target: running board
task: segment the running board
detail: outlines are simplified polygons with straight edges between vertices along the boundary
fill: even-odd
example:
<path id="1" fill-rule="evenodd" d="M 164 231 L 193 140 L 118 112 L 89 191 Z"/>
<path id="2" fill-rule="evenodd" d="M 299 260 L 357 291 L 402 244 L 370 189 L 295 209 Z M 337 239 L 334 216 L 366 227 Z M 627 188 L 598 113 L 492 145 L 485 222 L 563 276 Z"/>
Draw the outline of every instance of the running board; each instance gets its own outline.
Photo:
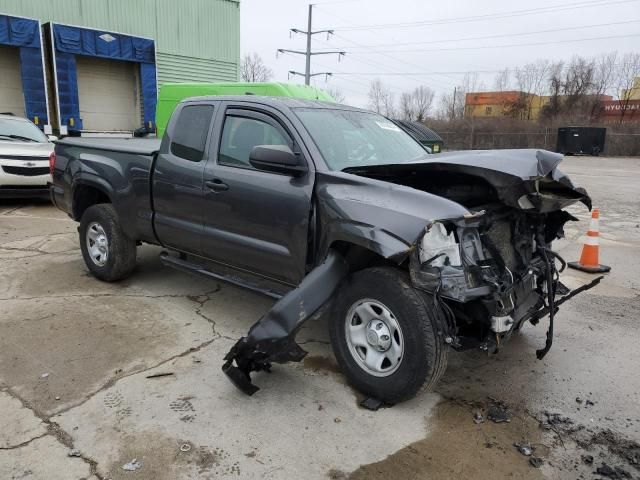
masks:
<path id="1" fill-rule="evenodd" d="M 160 259 L 163 264 L 181 271 L 201 276 L 206 278 L 220 281 L 253 291 L 274 299 L 279 300 L 283 295 L 270 289 L 248 282 L 243 279 L 238 277 L 219 274 L 206 269 L 201 265 L 197 264 L 172 256 L 166 252 L 160 253 Z"/>

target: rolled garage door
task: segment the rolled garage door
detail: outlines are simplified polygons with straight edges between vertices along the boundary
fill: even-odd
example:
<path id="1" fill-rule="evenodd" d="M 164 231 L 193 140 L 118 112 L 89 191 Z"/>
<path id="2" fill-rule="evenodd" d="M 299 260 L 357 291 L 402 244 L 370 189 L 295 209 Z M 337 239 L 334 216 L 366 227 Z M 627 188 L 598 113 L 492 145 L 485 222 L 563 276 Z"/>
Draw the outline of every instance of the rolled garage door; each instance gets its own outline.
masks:
<path id="1" fill-rule="evenodd" d="M 132 131 L 140 127 L 141 123 L 140 90 L 140 84 L 137 64 L 131 62 L 98 58 L 78 55 L 76 58 L 80 115 L 83 121 L 83 130 L 112 131 Z"/>
<path id="2" fill-rule="evenodd" d="M 18 116 L 25 117 L 25 112 L 24 96 L 21 75 L 21 70 L 19 52 L 19 48 L 0 45 L 0 113 L 12 113 Z"/>

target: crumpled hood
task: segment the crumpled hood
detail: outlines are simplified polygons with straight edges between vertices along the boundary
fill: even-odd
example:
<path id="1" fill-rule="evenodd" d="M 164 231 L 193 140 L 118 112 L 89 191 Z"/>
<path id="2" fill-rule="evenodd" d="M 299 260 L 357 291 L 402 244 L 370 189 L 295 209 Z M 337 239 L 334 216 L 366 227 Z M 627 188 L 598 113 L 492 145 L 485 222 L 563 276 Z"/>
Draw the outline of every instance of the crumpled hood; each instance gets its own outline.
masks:
<path id="1" fill-rule="evenodd" d="M 526 149 L 508 149 L 506 150 L 481 150 L 461 151 L 442 153 L 435 160 L 430 157 L 418 163 L 443 163 L 459 165 L 469 167 L 478 167 L 503 173 L 518 177 L 524 180 L 536 177 L 544 177 L 558 167 L 564 155 L 544 150 Z"/>
<path id="2" fill-rule="evenodd" d="M 444 153 L 437 156 L 427 156 L 415 162 L 400 164 L 392 164 L 346 168 L 345 172 L 393 182 L 393 174 L 406 175 L 410 173 L 425 174 L 432 172 L 443 172 L 451 174 L 461 174 L 482 179 L 496 190 L 499 199 L 507 205 L 518 209 L 535 211 L 542 213 L 559 210 L 571 204 L 581 201 L 590 209 L 591 201 L 587 193 L 583 188 L 575 186 L 569 178 L 557 168 L 563 158 L 563 155 L 543 150 L 529 149 L 491 150 L 465 151 Z"/>

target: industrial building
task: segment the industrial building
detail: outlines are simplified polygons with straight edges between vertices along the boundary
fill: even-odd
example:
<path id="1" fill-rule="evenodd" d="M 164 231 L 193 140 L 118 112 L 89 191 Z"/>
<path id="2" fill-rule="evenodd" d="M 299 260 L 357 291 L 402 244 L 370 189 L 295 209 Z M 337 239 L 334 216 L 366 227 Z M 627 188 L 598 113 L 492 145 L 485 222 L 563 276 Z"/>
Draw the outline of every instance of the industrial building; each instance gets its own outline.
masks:
<path id="1" fill-rule="evenodd" d="M 538 120 L 542 111 L 552 100 L 552 96 L 538 95 L 521 91 L 499 91 L 495 92 L 471 92 L 466 94 L 465 101 L 465 117 L 506 117 L 527 120 Z M 613 97 L 609 95 L 592 95 L 591 97 L 594 101 L 601 102 L 612 101 Z M 559 96 L 561 101 L 565 97 Z"/>
<path id="2" fill-rule="evenodd" d="M 0 0 L 0 112 L 10 112 L 30 119 L 46 131 L 52 128 L 63 133 L 130 131 L 143 127 L 155 130 L 155 114 L 158 88 L 165 82 L 214 82 L 237 81 L 240 57 L 240 25 L 239 0 L 192 0 L 181 2 L 166 0 Z"/>
<path id="3" fill-rule="evenodd" d="M 552 96 L 542 96 L 519 91 L 504 91 L 502 92 L 471 92 L 466 94 L 464 115 L 468 118 L 506 117 L 524 120 L 538 120 L 544 107 L 550 103 Z M 590 96 L 596 106 L 592 111 L 592 120 L 603 123 L 614 123 L 640 121 L 640 78 L 636 78 L 631 89 L 622 90 L 619 99 L 615 101 L 611 95 L 594 95 Z M 561 102 L 563 97 L 559 96 Z"/>

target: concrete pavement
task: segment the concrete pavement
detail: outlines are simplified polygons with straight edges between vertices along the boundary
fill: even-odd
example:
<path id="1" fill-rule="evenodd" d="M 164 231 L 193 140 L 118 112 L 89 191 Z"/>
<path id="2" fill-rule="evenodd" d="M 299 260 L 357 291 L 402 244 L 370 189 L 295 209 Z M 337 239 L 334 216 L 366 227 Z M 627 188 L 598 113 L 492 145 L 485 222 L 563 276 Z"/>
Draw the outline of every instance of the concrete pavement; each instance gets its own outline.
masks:
<path id="1" fill-rule="evenodd" d="M 251 399 L 237 391 L 220 371 L 223 354 L 271 304 L 269 299 L 229 286 L 196 278 L 160 266 L 157 247 L 140 247 L 138 268 L 131 278 L 116 284 L 102 283 L 88 274 L 80 254 L 75 223 L 46 203 L 0 201 L 0 466 L 0 478 L 73 479 L 301 478 L 502 478 L 590 478 L 603 461 L 640 478 L 640 466 L 624 456 L 640 441 L 640 377 L 637 373 L 640 299 L 640 160 L 569 157 L 562 167 L 576 182 L 586 187 L 601 210 L 602 261 L 614 268 L 600 286 L 564 305 L 559 313 L 553 349 L 542 362 L 535 359 L 535 349 L 543 345 L 547 320 L 535 327 L 529 325 L 497 355 L 488 357 L 477 351 L 451 355 L 449 368 L 436 390 L 389 409 L 372 412 L 358 408 L 359 395 L 349 387 L 333 361 L 324 319 L 308 323 L 297 338 L 311 354 L 303 363 L 275 367 L 273 373 L 255 375 L 261 390 Z M 567 238 L 556 247 L 567 260 L 577 260 L 590 213 L 577 205 L 570 210 L 581 220 L 567 227 Z M 508 404 L 511 423 L 473 423 L 474 411 L 485 417 L 491 403 Z M 545 464 L 536 469 L 513 446 L 513 442 L 530 441 Z M 591 277 L 571 270 L 562 279 L 572 287 Z M 549 425 L 544 412 L 559 411 L 571 421 Z M 121 467 L 135 459 L 139 468 L 128 472 Z M 583 455 L 594 455 L 594 464 L 584 463 Z M 147 379 L 158 372 L 170 375 Z"/>

